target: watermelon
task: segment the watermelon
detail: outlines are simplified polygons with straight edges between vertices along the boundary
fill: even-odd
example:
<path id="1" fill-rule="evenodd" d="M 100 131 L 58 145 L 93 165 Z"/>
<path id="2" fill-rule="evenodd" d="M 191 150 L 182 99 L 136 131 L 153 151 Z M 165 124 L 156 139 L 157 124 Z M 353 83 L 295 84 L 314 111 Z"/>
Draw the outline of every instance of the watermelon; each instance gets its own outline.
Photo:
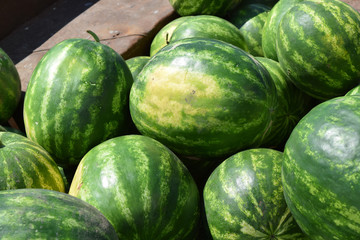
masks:
<path id="1" fill-rule="evenodd" d="M 360 85 L 357 86 L 348 91 L 345 95 L 360 95 Z"/>
<path id="2" fill-rule="evenodd" d="M 194 16 L 185 20 L 179 24 L 173 32 L 170 39 L 170 43 L 180 40 L 188 38 L 208 38 L 220 40 L 234 45 L 242 49 L 247 50 L 247 47 L 243 36 L 238 28 L 234 25 L 228 21 L 222 18 L 216 16 L 204 15 L 199 16 Z"/>
<path id="3" fill-rule="evenodd" d="M 312 98 L 296 88 L 284 71 L 282 69 L 279 63 L 271 59 L 262 57 L 255 57 L 269 72 L 276 86 L 278 99 L 278 105 L 273 114 L 272 127 L 264 139 L 261 145 L 263 147 L 273 147 L 282 150 L 293 129 L 302 117 L 309 111 L 310 111 L 317 102 Z"/>
<path id="4" fill-rule="evenodd" d="M 343 95 L 352 88 L 358 85 L 360 77 L 360 13 L 344 2 L 337 0 L 330 1 L 326 0 L 308 0 L 297 4 L 290 9 L 283 17 L 279 25 L 276 41 L 278 58 L 282 68 L 290 77 L 296 86 L 308 94 L 320 100 L 324 100 Z"/>
<path id="5" fill-rule="evenodd" d="M 79 199 L 64 193 L 51 190 L 41 189 L 18 189 L 14 190 L 8 190 L 0 191 L 0 235 L 2 239 L 76 239 L 113 240 L 118 239 L 115 230 L 106 218 L 95 208 L 89 204 Z"/>
<path id="6" fill-rule="evenodd" d="M 262 33 L 263 27 L 268 16 L 268 12 L 263 12 L 248 20 L 245 24 L 240 27 L 240 31 L 244 37 L 248 50 L 247 50 L 251 55 L 256 56 L 263 56 L 264 54 L 262 48 Z"/>
<path id="7" fill-rule="evenodd" d="M 247 21 L 261 13 L 264 12 L 270 11 L 272 9 L 268 6 L 260 3 L 251 3 L 249 4 L 241 4 L 233 10 L 227 14 L 228 15 L 224 18 L 239 28 L 247 22 Z"/>
<path id="8" fill-rule="evenodd" d="M 70 187 L 69 194 L 77 197 L 93 205 L 107 217 L 114 227 L 120 239 L 193 239 L 196 233 L 199 219 L 199 193 L 195 182 L 187 169 L 175 154 L 158 141 L 142 135 L 126 135 L 107 140 L 90 150 L 80 162 Z"/>
<path id="9" fill-rule="evenodd" d="M 279 0 L 242 0 L 242 5 L 253 4 L 261 4 L 266 5 L 272 8 L 273 6 L 279 2 Z"/>
<path id="10" fill-rule="evenodd" d="M 107 139 L 127 133 L 129 124 L 131 121 L 128 108 L 128 101 L 130 88 L 133 81 L 131 73 L 123 58 L 111 48 L 98 42 L 84 39 L 68 39 L 59 43 L 50 49 L 39 62 L 32 75 L 25 95 L 24 106 L 24 120 L 26 133 L 29 138 L 44 147 L 53 157 L 58 164 L 64 166 L 76 166 L 88 150 Z"/>
<path id="11" fill-rule="evenodd" d="M 52 158 L 40 145 L 19 134 L 11 132 L 0 132 L 0 190 L 23 188 L 41 188 L 65 192 L 65 185 L 61 174 L 55 162 Z"/>
<path id="12" fill-rule="evenodd" d="M 182 17 L 179 17 L 171 21 L 163 27 L 161 29 L 155 36 L 152 41 L 150 47 L 150 56 L 152 56 L 162 48 L 168 44 L 169 44 L 172 35 L 177 26 L 187 19 L 193 17 L 191 16 L 186 16 Z"/>
<path id="13" fill-rule="evenodd" d="M 128 59 L 125 61 L 129 69 L 132 74 L 133 80 L 135 81 L 137 76 L 144 66 L 148 61 L 150 57 L 148 56 L 138 56 Z"/>
<path id="14" fill-rule="evenodd" d="M 305 239 L 305 236 L 300 229 L 293 218 L 286 204 L 283 193 L 283 189 L 281 179 L 281 169 L 283 157 L 283 153 L 279 151 L 265 148 L 254 148 L 237 153 L 228 158 L 215 169 L 206 183 L 204 190 L 204 199 L 206 216 L 212 236 L 214 240 L 229 240 L 237 239 L 242 240 L 265 239 Z"/>
<path id="15" fill-rule="evenodd" d="M 276 39 L 278 31 L 278 27 L 281 20 L 285 13 L 292 7 L 297 3 L 304 1 L 305 0 L 282 0 L 278 2 L 274 5 L 274 6 L 269 13 L 269 15 L 264 25 L 263 29 L 262 46 L 265 58 L 269 58 L 278 61 L 278 59 L 276 49 Z"/>
<path id="16" fill-rule="evenodd" d="M 300 121 L 291 134 L 285 146 L 284 154 L 282 179 L 286 201 L 295 219 L 301 228 L 311 239 L 324 240 L 346 239 L 351 240 L 359 239 L 360 233 L 360 204 L 359 200 L 360 188 L 360 110 L 360 96 L 343 96 L 328 100 L 316 106 L 304 117 Z"/>
<path id="17" fill-rule="evenodd" d="M 271 113 L 276 106 L 276 90 L 273 82 L 269 74 L 261 64 L 246 52 L 228 43 L 211 39 L 185 39 L 168 45 L 151 58 L 139 75 L 130 92 L 130 110 L 133 121 L 141 133 L 156 139 L 171 149 L 179 156 L 188 156 L 206 159 L 222 158 L 243 149 L 260 144 L 263 137 L 270 126 Z"/>
<path id="18" fill-rule="evenodd" d="M 8 121 L 11 117 L 15 111 L 19 103 L 21 96 L 21 84 L 19 75 L 17 70 L 13 62 L 3 49 L 0 48 L 0 87 L 1 91 L 0 98 L 0 124 Z"/>
<path id="19" fill-rule="evenodd" d="M 212 15 L 223 16 L 229 11 L 234 8 L 239 4 L 240 4 L 242 0 L 169 0 L 170 4 L 174 9 L 180 16 L 201 15 Z"/>

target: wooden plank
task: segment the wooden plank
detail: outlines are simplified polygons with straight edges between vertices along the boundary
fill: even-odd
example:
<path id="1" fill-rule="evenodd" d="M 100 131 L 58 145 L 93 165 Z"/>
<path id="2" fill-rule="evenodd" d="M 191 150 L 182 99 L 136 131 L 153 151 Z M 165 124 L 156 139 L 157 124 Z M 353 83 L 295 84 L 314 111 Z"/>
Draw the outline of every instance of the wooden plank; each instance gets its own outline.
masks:
<path id="1" fill-rule="evenodd" d="M 96 3 L 70 22 L 37 48 L 29 55 L 18 63 L 16 65 L 20 75 L 22 86 L 22 91 L 25 92 L 32 73 L 38 62 L 45 53 L 49 49 L 56 44 L 68 38 L 80 38 L 93 39 L 86 31 L 90 30 L 96 33 L 99 37 L 102 43 L 108 45 L 114 49 L 126 59 L 138 55 L 147 55 L 151 41 L 157 32 L 167 23 L 176 17 L 176 14 L 167 0 L 121 0 L 117 1 L 111 0 L 101 0 Z"/>
<path id="2" fill-rule="evenodd" d="M 17 27 L 36 15 L 51 4 L 57 0 L 0 0 L 0 39 L 4 37 Z"/>

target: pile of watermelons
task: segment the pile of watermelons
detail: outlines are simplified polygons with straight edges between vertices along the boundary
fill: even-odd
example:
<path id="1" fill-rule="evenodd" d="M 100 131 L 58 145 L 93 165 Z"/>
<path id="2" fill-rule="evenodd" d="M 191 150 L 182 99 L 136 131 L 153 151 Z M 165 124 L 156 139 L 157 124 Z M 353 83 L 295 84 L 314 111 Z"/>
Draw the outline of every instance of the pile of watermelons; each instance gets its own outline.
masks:
<path id="1" fill-rule="evenodd" d="M 26 134 L 6 125 L 20 101 L 20 80 L 15 66 L 4 51 L 0 51 L 0 140 L 0 239 L 210 239 L 289 239 L 360 240 L 360 99 L 358 86 L 360 78 L 360 13 L 340 0 L 282 0 L 278 1 L 204 0 L 169 0 L 180 16 L 162 28 L 153 39 L 148 56 L 140 56 L 125 60 L 111 48 L 102 44 L 93 32 L 94 40 L 68 39 L 51 48 L 40 61 L 33 73 L 25 95 L 23 117 Z"/>

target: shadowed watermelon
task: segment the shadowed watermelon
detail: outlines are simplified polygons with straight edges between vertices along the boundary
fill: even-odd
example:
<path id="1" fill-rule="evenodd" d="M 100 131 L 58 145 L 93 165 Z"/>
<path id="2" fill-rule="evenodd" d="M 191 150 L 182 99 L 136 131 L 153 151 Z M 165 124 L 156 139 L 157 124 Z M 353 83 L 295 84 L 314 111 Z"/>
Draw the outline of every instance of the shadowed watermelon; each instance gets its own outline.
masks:
<path id="1" fill-rule="evenodd" d="M 2 239 L 83 239 L 106 240 L 114 240 L 118 239 L 115 231 L 113 227 L 109 222 L 96 208 L 81 200 L 67 194 L 49 190 L 41 189 L 18 189 L 16 190 L 8 190 L 0 191 L 0 235 Z"/>
<path id="2" fill-rule="evenodd" d="M 140 132 L 158 140 L 181 156 L 189 156 L 207 159 L 212 158 L 220 158 L 232 154 L 240 149 L 244 149 L 259 144 L 270 126 L 271 114 L 276 104 L 276 90 L 273 82 L 269 74 L 261 64 L 246 52 L 230 44 L 220 41 L 208 39 L 185 39 L 168 45 L 151 58 L 139 75 L 130 92 L 130 109 L 133 121 Z"/>
<path id="3" fill-rule="evenodd" d="M 148 137 L 140 135 L 127 135 L 108 140 L 90 150 L 81 161 L 77 169 L 68 194 L 78 197 L 96 207 L 107 217 L 114 227 L 120 239 L 185 239 L 193 239 L 197 231 L 200 211 L 199 206 L 199 193 L 195 182 L 187 169 L 175 154 L 159 142 Z"/>
<path id="4" fill-rule="evenodd" d="M 344 2 L 337 0 L 330 1 L 324 0 L 307 0 L 294 5 L 283 17 L 279 25 L 276 39 L 277 49 L 277 55 L 282 68 L 290 77 L 293 82 L 299 89 L 316 98 L 324 100 L 343 95 L 352 88 L 359 84 L 360 74 L 360 30 L 360 13 Z"/>
<path id="5" fill-rule="evenodd" d="M 305 235 L 301 231 L 292 216 L 286 204 L 283 193 L 283 188 L 281 182 L 281 169 L 283 157 L 283 153 L 275 150 L 262 148 L 264 149 L 252 149 L 240 152 L 228 158 L 215 169 L 209 178 L 204 189 L 204 199 L 206 215 L 211 233 L 214 240 L 224 240 L 237 239 L 242 240 L 265 239 L 289 239 L 293 240 L 300 239 L 305 239 Z"/>
<path id="6" fill-rule="evenodd" d="M 223 16 L 229 11 L 238 5 L 243 0 L 169 0 L 170 3 L 175 10 L 180 16 L 199 15 L 212 15 Z"/>
<path id="7" fill-rule="evenodd" d="M 340 239 L 355 240 L 360 238 L 360 204 L 359 200 L 360 186 L 360 96 L 344 96 L 325 101 L 315 107 L 304 117 L 300 121 L 291 134 L 285 146 L 283 166 L 283 175 L 282 179 L 284 188 L 285 199 L 295 219 L 304 232 L 309 235 L 310 239 L 323 240 L 331 240 Z"/>
<path id="8" fill-rule="evenodd" d="M 132 73 L 133 79 L 135 81 L 137 76 L 144 66 L 148 61 L 150 57 L 148 56 L 138 56 L 128 59 L 125 61 L 128 66 L 131 73 Z"/>
<path id="9" fill-rule="evenodd" d="M 0 98 L 0 124 L 5 122 L 12 116 L 16 109 L 19 103 L 21 95 L 21 84 L 19 75 L 17 70 L 14 64 L 8 55 L 4 51 L 4 50 L 0 48 L 0 87 L 1 91 Z"/>
<path id="10" fill-rule="evenodd" d="M 249 4 L 242 4 L 237 7 L 233 10 L 227 14 L 226 19 L 233 24 L 239 28 L 249 20 L 254 17 L 263 12 L 269 11 L 272 9 L 268 6 L 263 4 L 257 3 L 253 3 Z"/>
<path id="11" fill-rule="evenodd" d="M 128 107 L 128 97 L 131 85 L 133 81 L 131 73 L 125 62 L 119 54 L 109 47 L 100 43 L 84 39 L 67 39 L 57 44 L 47 52 L 37 65 L 31 77 L 24 100 L 24 119 L 26 133 L 28 137 L 42 146 L 51 154 L 57 163 L 63 166 L 77 165 L 86 152 L 96 145 L 109 138 L 127 133 L 131 122 Z"/>
<path id="12" fill-rule="evenodd" d="M 269 72 L 276 86 L 278 99 L 278 105 L 273 114 L 272 127 L 264 139 L 261 146 L 266 147 L 274 147 L 280 150 L 282 150 L 293 129 L 299 121 L 315 104 L 315 100 L 298 89 L 294 85 L 286 74 L 282 69 L 279 63 L 271 59 L 262 57 L 255 57 Z"/>

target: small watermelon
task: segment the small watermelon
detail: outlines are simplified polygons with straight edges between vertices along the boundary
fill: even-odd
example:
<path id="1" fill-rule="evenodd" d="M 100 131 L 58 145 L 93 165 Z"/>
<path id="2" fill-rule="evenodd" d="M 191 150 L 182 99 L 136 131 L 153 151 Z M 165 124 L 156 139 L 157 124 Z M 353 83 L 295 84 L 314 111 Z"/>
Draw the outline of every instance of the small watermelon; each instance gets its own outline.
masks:
<path id="1" fill-rule="evenodd" d="M 187 169 L 176 155 L 159 142 L 148 137 L 140 135 L 127 135 L 108 140 L 91 149 L 80 162 L 70 187 L 69 194 L 77 197 L 93 205 L 107 217 L 114 227 L 120 239 L 155 239 L 159 240 L 178 239 L 193 239 L 197 231 L 200 213 L 199 204 L 199 193 L 195 182 Z"/>
<path id="2" fill-rule="evenodd" d="M 52 158 L 41 146 L 27 138 L 19 134 L 11 132 L 0 132 L 0 190 L 23 188 L 41 188 L 65 192 L 65 184 L 61 174 L 55 162 Z"/>
<path id="3" fill-rule="evenodd" d="M 299 226 L 311 239 L 322 240 L 336 240 L 334 239 L 358 240 L 360 235 L 360 203 L 359 198 L 360 190 L 360 97 L 356 95 L 333 98 L 318 105 L 302 118 L 294 129 L 285 146 L 284 154 L 282 179 L 285 197 L 287 204 Z"/>
<path id="4" fill-rule="evenodd" d="M 175 10 L 180 16 L 201 15 L 212 15 L 223 16 L 229 11 L 234 8 L 239 4 L 240 4 L 242 0 L 169 0 L 170 3 Z"/>
<path id="5" fill-rule="evenodd" d="M 150 57 L 148 56 L 138 56 L 128 59 L 125 61 L 127 65 L 128 66 L 131 73 L 132 73 L 133 79 L 135 81 L 137 76 L 144 66 L 148 61 Z"/>
<path id="6" fill-rule="evenodd" d="M 151 43 L 150 50 L 150 56 L 152 56 L 162 48 L 169 44 L 172 35 L 177 26 L 192 16 L 183 16 L 185 17 L 180 17 L 173 20 L 167 24 L 156 34 Z"/>
<path id="7" fill-rule="evenodd" d="M 105 217 L 95 208 L 89 204 L 79 199 L 64 193 L 50 190 L 40 189 L 17 189 L 15 190 L 6 190 L 0 191 L 0 233 L 1 239 L 82 239 L 105 240 L 117 240 L 118 238 L 113 227 Z"/>
<path id="8" fill-rule="evenodd" d="M 265 148 L 258 148 L 256 149 L 251 149 L 240 152 L 228 158 L 215 169 L 206 183 L 204 190 L 204 199 L 206 216 L 212 236 L 214 240 L 225 240 L 235 239 L 242 240 L 265 239 L 305 239 L 305 237 L 293 218 L 285 202 L 281 180 L 281 169 L 283 158 L 283 153 L 279 151 Z"/>
<path id="9" fill-rule="evenodd" d="M 19 75 L 17 70 L 13 62 L 10 57 L 6 54 L 4 50 L 0 48 L 0 107 L 0 123 L 6 123 L 11 116 L 12 116 L 16 109 L 19 103 L 21 96 L 21 83 Z"/>

